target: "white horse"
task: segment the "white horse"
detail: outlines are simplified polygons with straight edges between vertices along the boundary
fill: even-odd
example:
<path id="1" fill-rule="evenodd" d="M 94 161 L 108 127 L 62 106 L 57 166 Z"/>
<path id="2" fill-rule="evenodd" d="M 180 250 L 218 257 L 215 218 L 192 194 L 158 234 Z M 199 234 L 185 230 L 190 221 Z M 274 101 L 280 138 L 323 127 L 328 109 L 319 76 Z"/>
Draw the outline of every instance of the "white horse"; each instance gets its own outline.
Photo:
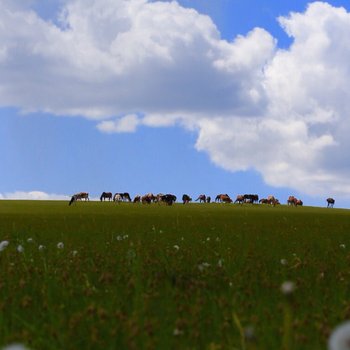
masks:
<path id="1" fill-rule="evenodd" d="M 116 193 L 114 196 L 113 201 L 119 203 L 123 201 L 123 198 L 121 194 L 120 193 Z"/>

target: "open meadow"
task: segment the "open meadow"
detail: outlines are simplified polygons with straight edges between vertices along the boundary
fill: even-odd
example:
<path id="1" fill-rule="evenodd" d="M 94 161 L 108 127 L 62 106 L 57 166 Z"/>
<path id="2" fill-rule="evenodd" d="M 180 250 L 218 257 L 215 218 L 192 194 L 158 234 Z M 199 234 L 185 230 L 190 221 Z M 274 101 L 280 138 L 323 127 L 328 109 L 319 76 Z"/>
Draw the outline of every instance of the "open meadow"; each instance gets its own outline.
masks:
<path id="1" fill-rule="evenodd" d="M 103 202 L 79 202 L 69 207 L 66 201 L 0 201 L 0 347 L 14 343 L 21 343 L 33 350 L 50 349 L 270 349 L 326 349 L 329 336 L 335 326 L 350 318 L 350 210 L 305 207 L 219 204 L 176 204 L 172 206 Z"/>

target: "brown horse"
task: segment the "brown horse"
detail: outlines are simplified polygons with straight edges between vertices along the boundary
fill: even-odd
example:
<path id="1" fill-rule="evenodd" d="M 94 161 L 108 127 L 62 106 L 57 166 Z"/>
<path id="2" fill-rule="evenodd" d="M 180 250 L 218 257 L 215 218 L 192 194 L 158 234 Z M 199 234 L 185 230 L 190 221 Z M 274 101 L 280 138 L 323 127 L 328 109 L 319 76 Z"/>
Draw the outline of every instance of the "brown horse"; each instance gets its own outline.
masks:
<path id="1" fill-rule="evenodd" d="M 276 206 L 278 204 L 280 204 L 279 200 L 274 197 L 273 195 L 269 195 L 267 198 L 267 203 L 271 205 Z"/>
<path id="2" fill-rule="evenodd" d="M 194 201 L 199 201 L 201 204 L 202 202 L 205 203 L 206 201 L 206 195 L 204 194 L 203 194 L 199 195 L 199 197 Z"/>
<path id="3" fill-rule="evenodd" d="M 245 200 L 244 195 L 237 195 L 236 200 L 235 199 L 234 203 L 243 204 Z"/>
<path id="4" fill-rule="evenodd" d="M 221 194 L 217 196 L 215 201 L 217 201 L 221 203 L 232 203 L 232 199 L 230 198 L 228 194 Z"/>
<path id="5" fill-rule="evenodd" d="M 218 203 L 225 202 L 231 203 L 232 201 L 228 194 L 218 194 L 215 199 L 215 202 L 220 202 Z"/>

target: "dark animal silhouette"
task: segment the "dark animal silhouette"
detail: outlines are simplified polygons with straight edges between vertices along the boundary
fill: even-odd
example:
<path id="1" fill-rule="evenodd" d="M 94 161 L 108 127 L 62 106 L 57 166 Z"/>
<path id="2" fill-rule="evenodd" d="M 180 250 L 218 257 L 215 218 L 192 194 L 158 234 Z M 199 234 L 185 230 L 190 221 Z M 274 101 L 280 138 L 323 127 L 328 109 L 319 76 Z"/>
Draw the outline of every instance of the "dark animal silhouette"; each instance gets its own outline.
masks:
<path id="1" fill-rule="evenodd" d="M 140 195 L 136 195 L 133 201 L 133 203 L 140 203 L 141 201 L 141 196 Z"/>
<path id="2" fill-rule="evenodd" d="M 215 199 L 215 202 L 223 202 L 223 199 L 227 199 L 227 198 L 231 199 L 230 198 L 228 194 L 218 194 Z"/>
<path id="3" fill-rule="evenodd" d="M 215 201 L 221 203 L 232 203 L 232 199 L 230 198 L 228 194 L 221 194 L 217 196 Z"/>
<path id="4" fill-rule="evenodd" d="M 152 198 L 149 194 L 147 194 L 143 196 L 142 195 L 141 200 L 142 204 L 151 204 L 152 200 Z"/>
<path id="5" fill-rule="evenodd" d="M 275 206 L 279 204 L 280 204 L 279 200 L 274 197 L 273 195 L 269 195 L 267 198 L 267 203 L 272 205 Z"/>
<path id="6" fill-rule="evenodd" d="M 75 194 L 72 196 L 70 201 L 69 204 L 70 206 L 73 202 L 77 202 L 76 201 L 84 199 L 86 201 L 90 200 L 89 199 L 89 194 L 86 192 L 81 192 L 76 194 Z"/>
<path id="7" fill-rule="evenodd" d="M 294 205 L 295 207 L 297 199 L 297 198 L 293 196 L 289 196 L 287 200 L 287 205 L 291 205 L 293 206 Z"/>
<path id="8" fill-rule="evenodd" d="M 100 197 L 100 201 L 105 201 L 107 198 L 110 202 L 112 200 L 112 196 L 113 196 L 111 192 L 103 192 Z"/>
<path id="9" fill-rule="evenodd" d="M 234 203 L 243 204 L 245 199 L 244 200 L 244 195 L 237 195 L 236 200 L 235 199 Z"/>
<path id="10" fill-rule="evenodd" d="M 293 196 L 289 196 L 287 202 L 288 205 L 297 206 L 302 206 L 303 204 L 302 200 L 298 199 L 297 198 Z"/>
<path id="11" fill-rule="evenodd" d="M 190 202 L 191 200 L 192 202 L 192 199 L 189 195 L 185 194 L 182 196 L 183 205 L 184 204 L 186 204 Z"/>
<path id="12" fill-rule="evenodd" d="M 327 198 L 327 208 L 333 208 L 334 204 L 335 204 L 335 200 L 332 198 Z"/>
<path id="13" fill-rule="evenodd" d="M 159 203 L 164 202 L 162 203 L 166 203 L 165 204 L 170 206 L 171 205 L 175 202 L 176 202 L 177 197 L 175 195 L 169 194 L 164 194 L 166 195 L 161 195 Z"/>
<path id="14" fill-rule="evenodd" d="M 244 201 L 245 203 L 249 203 L 253 204 L 258 202 L 259 198 L 260 197 L 256 194 L 244 194 Z"/>
<path id="15" fill-rule="evenodd" d="M 207 196 L 206 202 L 209 203 L 211 203 L 211 197 L 209 196 Z"/>
<path id="16" fill-rule="evenodd" d="M 201 204 L 202 202 L 205 203 L 206 201 L 206 195 L 202 194 L 200 195 L 199 196 L 195 201 L 199 201 Z"/>

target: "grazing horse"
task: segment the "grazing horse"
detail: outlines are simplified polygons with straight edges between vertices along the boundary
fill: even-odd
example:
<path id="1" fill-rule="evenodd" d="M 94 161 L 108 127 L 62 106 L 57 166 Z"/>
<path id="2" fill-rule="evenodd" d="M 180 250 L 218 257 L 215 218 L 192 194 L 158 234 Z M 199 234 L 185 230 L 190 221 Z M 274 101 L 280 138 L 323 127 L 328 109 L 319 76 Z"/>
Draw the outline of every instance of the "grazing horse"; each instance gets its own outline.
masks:
<path id="1" fill-rule="evenodd" d="M 117 193 L 114 195 L 114 199 L 118 194 L 121 197 L 121 201 L 126 201 L 130 202 L 132 201 L 130 196 L 129 193 L 125 192 L 126 193 Z"/>
<path id="2" fill-rule="evenodd" d="M 303 204 L 302 200 L 298 199 L 297 198 L 293 196 L 289 196 L 288 201 L 287 199 L 287 204 L 290 205 L 298 206 L 302 206 Z"/>
<path id="3" fill-rule="evenodd" d="M 229 194 L 218 194 L 215 199 L 215 202 L 223 202 L 223 198 L 228 198 L 226 197 L 231 198 L 227 195 Z"/>
<path id="4" fill-rule="evenodd" d="M 113 198 L 113 201 L 119 203 L 123 201 L 123 198 L 121 194 L 120 193 L 116 193 Z"/>
<path id="5" fill-rule="evenodd" d="M 123 201 L 126 201 L 131 202 L 131 198 L 129 193 L 125 192 L 123 193 L 121 193 L 121 194 Z"/>
<path id="6" fill-rule="evenodd" d="M 78 201 L 79 200 L 85 199 L 85 201 L 88 201 L 89 199 L 89 194 L 85 192 L 81 192 L 76 194 L 75 194 L 72 196 L 70 201 L 69 204 L 70 205 L 74 202 Z"/>
<path id="7" fill-rule="evenodd" d="M 209 196 L 207 196 L 206 202 L 209 203 L 211 202 L 211 197 Z"/>
<path id="8" fill-rule="evenodd" d="M 206 201 L 206 195 L 204 194 L 203 194 L 199 195 L 199 197 L 194 201 L 198 201 L 198 199 L 201 204 L 202 202 L 205 203 Z"/>
<path id="9" fill-rule="evenodd" d="M 297 198 L 293 196 L 289 196 L 287 201 L 287 205 L 296 205 Z"/>
<path id="10" fill-rule="evenodd" d="M 106 197 L 110 202 L 112 200 L 112 196 L 113 196 L 111 192 L 103 192 L 100 197 L 100 201 L 103 201 L 101 200 L 105 201 Z"/>
<path id="11" fill-rule="evenodd" d="M 185 194 L 182 196 L 183 205 L 184 204 L 186 204 L 190 202 L 191 200 L 192 202 L 192 199 L 189 195 Z"/>
<path id="12" fill-rule="evenodd" d="M 332 198 L 327 198 L 327 208 L 333 208 L 334 204 L 335 204 L 335 200 Z"/>
<path id="13" fill-rule="evenodd" d="M 221 203 L 232 203 L 232 199 L 230 198 L 228 194 L 219 194 L 221 195 L 217 195 L 219 196 L 218 201 Z"/>
<path id="14" fill-rule="evenodd" d="M 141 201 L 141 196 L 140 195 L 136 195 L 133 201 L 133 203 L 140 203 Z"/>
<path id="15" fill-rule="evenodd" d="M 245 199 L 244 200 L 244 195 L 237 195 L 236 200 L 233 202 L 236 203 L 243 204 Z"/>
<path id="16" fill-rule="evenodd" d="M 69 206 L 74 202 L 77 200 L 75 195 L 74 194 L 71 198 L 70 203 L 69 201 Z"/>
<path id="17" fill-rule="evenodd" d="M 244 194 L 244 201 L 245 203 L 249 203 L 253 204 L 259 200 L 259 196 L 256 194 Z"/>
<path id="18" fill-rule="evenodd" d="M 142 195 L 141 200 L 142 204 L 151 204 L 152 200 L 150 196 L 148 194 L 143 196 Z"/>
<path id="19" fill-rule="evenodd" d="M 162 195 L 159 202 L 163 202 L 170 206 L 171 205 L 175 202 L 176 202 L 177 197 L 175 195 L 169 194 L 164 194 L 166 195 Z"/>
<path id="20" fill-rule="evenodd" d="M 264 204 L 269 204 L 269 202 L 267 198 L 263 198 L 259 200 L 259 203 Z"/>
<path id="21" fill-rule="evenodd" d="M 267 198 L 267 203 L 272 205 L 275 206 L 278 204 L 280 204 L 279 200 L 274 197 L 273 195 L 269 195 Z"/>
<path id="22" fill-rule="evenodd" d="M 297 199 L 295 203 L 295 206 L 303 206 L 303 201 L 299 199 Z"/>

